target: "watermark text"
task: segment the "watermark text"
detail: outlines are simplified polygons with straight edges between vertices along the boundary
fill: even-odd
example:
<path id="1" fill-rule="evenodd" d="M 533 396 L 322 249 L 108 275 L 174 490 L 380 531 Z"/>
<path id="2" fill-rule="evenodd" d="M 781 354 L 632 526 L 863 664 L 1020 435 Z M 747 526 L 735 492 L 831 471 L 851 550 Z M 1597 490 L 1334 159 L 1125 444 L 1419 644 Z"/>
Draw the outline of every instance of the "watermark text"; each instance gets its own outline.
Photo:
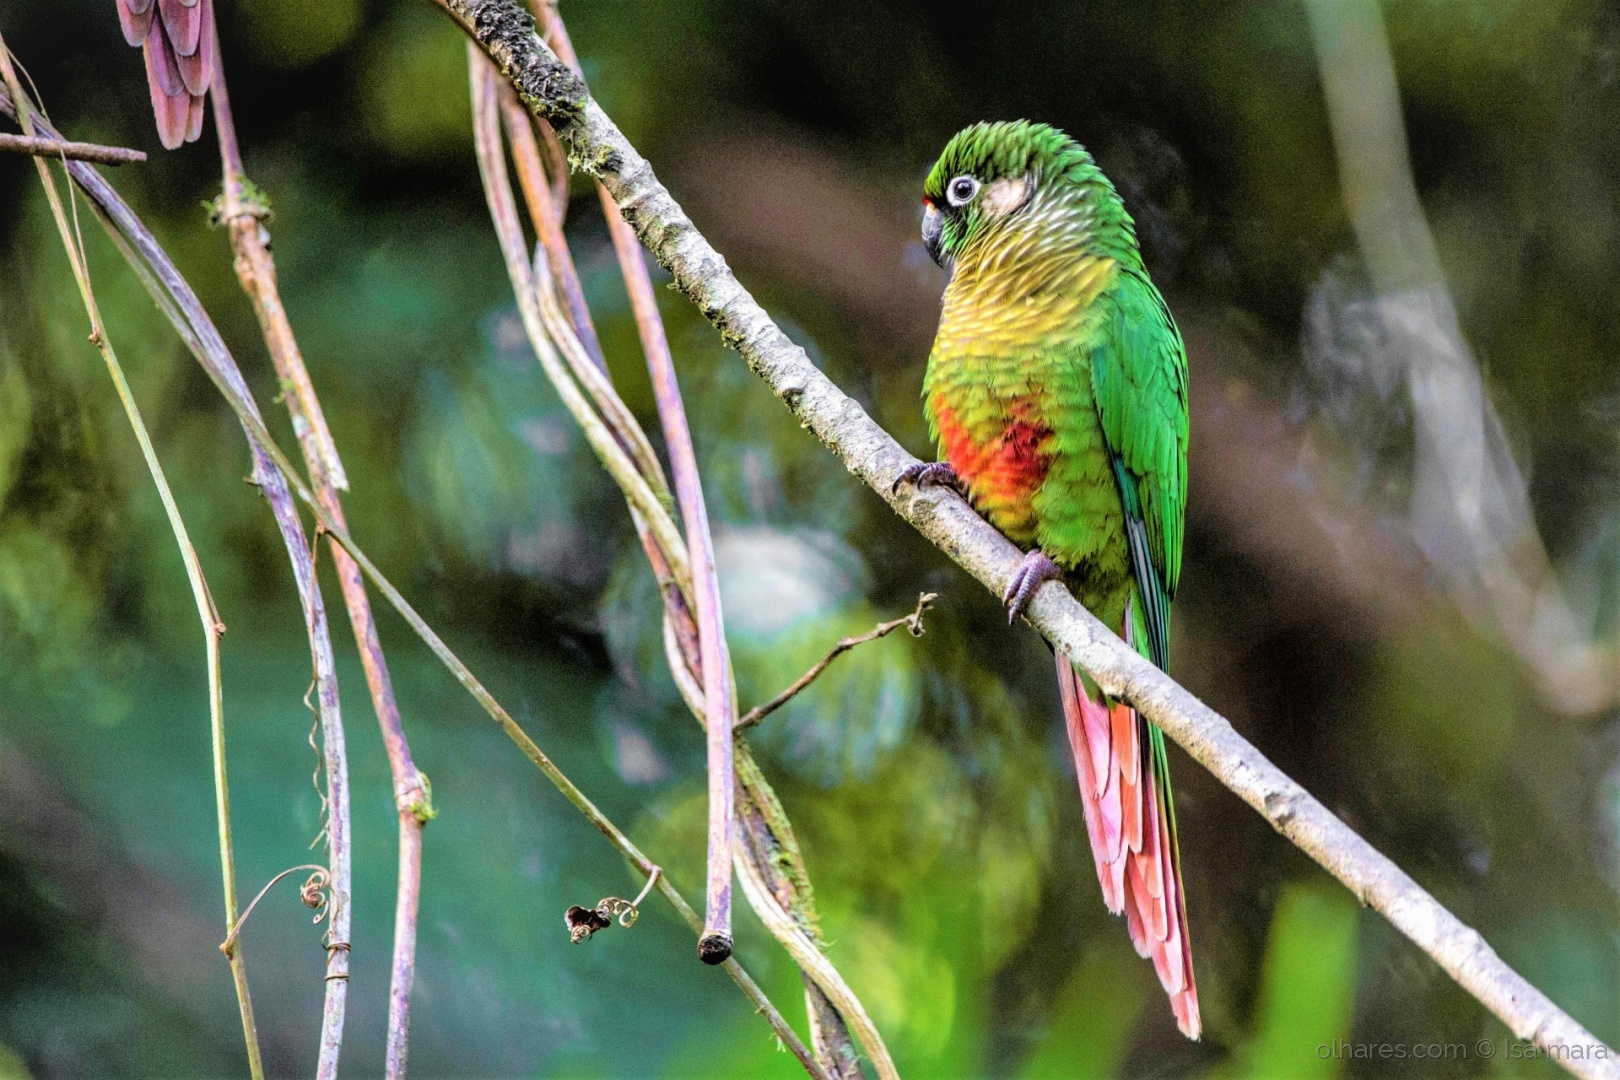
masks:
<path id="1" fill-rule="evenodd" d="M 1421 1060 L 1446 1061 L 1504 1059 L 1508 1060 L 1547 1059 L 1560 1061 L 1608 1060 L 1616 1053 L 1603 1043 L 1579 1044 L 1545 1048 L 1527 1041 L 1512 1039 L 1484 1039 L 1449 1042 L 1358 1042 L 1336 1039 L 1316 1046 L 1316 1057 L 1321 1060 Z"/>

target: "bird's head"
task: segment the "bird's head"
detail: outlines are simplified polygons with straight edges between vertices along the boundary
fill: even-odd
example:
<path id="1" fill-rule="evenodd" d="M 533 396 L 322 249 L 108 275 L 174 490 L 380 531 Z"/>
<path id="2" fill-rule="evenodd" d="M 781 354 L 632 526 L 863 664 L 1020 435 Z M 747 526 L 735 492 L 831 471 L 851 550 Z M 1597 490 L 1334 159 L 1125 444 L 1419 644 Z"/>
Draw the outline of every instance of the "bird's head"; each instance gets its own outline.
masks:
<path id="1" fill-rule="evenodd" d="M 1008 225 L 1032 202 L 1044 180 L 1055 179 L 1063 170 L 1059 166 L 1071 156 L 1089 160 L 1079 145 L 1061 131 L 1046 124 L 1018 121 L 976 123 L 953 136 L 928 176 L 924 186 L 922 238 L 932 259 L 946 268 L 976 239 Z"/>

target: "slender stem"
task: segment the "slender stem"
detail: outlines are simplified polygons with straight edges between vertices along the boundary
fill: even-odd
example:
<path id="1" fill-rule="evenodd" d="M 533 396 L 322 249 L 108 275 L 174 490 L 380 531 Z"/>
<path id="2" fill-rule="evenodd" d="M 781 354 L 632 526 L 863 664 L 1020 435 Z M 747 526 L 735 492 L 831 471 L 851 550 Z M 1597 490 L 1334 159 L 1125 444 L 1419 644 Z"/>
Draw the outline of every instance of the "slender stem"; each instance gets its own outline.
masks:
<path id="1" fill-rule="evenodd" d="M 826 670 L 837 657 L 861 645 L 884 637 L 903 626 L 915 637 L 922 635 L 921 616 L 937 597 L 936 593 L 922 593 L 919 597 L 915 611 L 910 615 L 878 624 L 872 630 L 857 636 L 842 638 L 815 664 L 783 691 L 768 701 L 752 709 L 739 720 L 735 728 L 739 731 L 758 723 L 805 689 Z"/>
<path id="2" fill-rule="evenodd" d="M 550 278 L 564 295 L 567 311 L 566 321 L 579 348 L 560 347 L 622 449 L 630 454 L 655 494 L 662 502 L 669 488 L 662 469 L 640 426 L 618 396 L 607 376 L 607 366 L 562 229 L 566 209 L 567 173 L 566 159 L 548 125 L 530 118 L 504 81 L 499 87 L 500 110 L 524 199 L 545 255 Z M 639 541 L 653 569 L 666 603 L 681 611 L 689 611 L 690 580 L 676 579 L 644 515 L 631 505 L 631 517 Z M 534 132 L 537 125 L 546 139 L 538 144 Z M 570 335 L 554 330 L 553 336 L 560 341 Z M 589 365 L 578 361 L 580 352 L 588 357 Z M 542 161 L 542 144 L 551 163 Z"/>
<path id="3" fill-rule="evenodd" d="M 659 496 L 667 493 L 668 484 L 656 455 L 639 423 L 613 388 L 602 351 L 584 303 L 581 285 L 566 243 L 533 136 L 532 120 L 503 81 L 494 86 L 526 202 L 546 256 L 544 269 L 536 265 L 543 305 L 553 284 L 564 296 L 567 311 L 541 309 L 558 349 L 625 451 L 629 454 L 648 484 Z M 511 220 L 516 230 L 513 246 L 521 251 L 521 230 L 514 211 Z"/>
<path id="4" fill-rule="evenodd" d="M 540 319 L 556 349 L 636 468 L 666 517 L 673 505 L 663 470 L 645 433 L 615 390 L 604 369 L 592 363 L 555 295 L 549 273 L 542 262 L 541 273 L 533 282 Z M 687 574 L 686 554 L 684 550 L 670 554 L 683 575 Z M 683 576 L 682 585 L 689 587 Z"/>
<path id="5" fill-rule="evenodd" d="M 696 456 L 671 355 L 641 255 L 641 244 L 609 201 L 608 223 L 622 267 L 640 267 L 641 274 L 627 268 L 625 278 L 643 345 L 672 468 L 694 580 L 700 661 L 706 711 L 709 795 L 708 897 L 706 933 L 699 947 L 701 957 L 710 964 L 729 955 L 731 947 L 731 821 L 734 811 L 735 770 L 732 754 L 735 711 L 712 541 Z"/>
<path id="6" fill-rule="evenodd" d="M 555 350 L 561 357 L 609 431 L 629 458 L 666 518 L 675 506 L 662 467 L 643 429 L 617 393 L 604 368 L 593 362 L 557 299 L 549 269 L 542 261 L 534 263 L 537 274 L 531 279 L 540 323 Z M 690 588 L 686 553 L 683 549 L 668 553 L 681 578 L 677 583 L 686 591 Z M 679 537 L 669 518 L 669 532 L 661 537 L 665 541 Z M 520 245 L 520 233 L 513 233 L 513 241 Z M 509 222 L 516 226 L 516 216 Z"/>
<path id="7" fill-rule="evenodd" d="M 731 733 L 737 720 L 711 532 L 693 443 L 670 351 L 651 286 L 641 259 L 641 246 L 610 199 L 603 197 L 604 209 L 634 310 L 669 455 L 692 573 L 701 679 L 704 691 L 709 807 L 705 934 L 699 943 L 699 957 L 707 963 L 718 963 L 731 954 L 732 819 L 735 811 L 735 770 Z M 554 40 L 563 46 L 568 38 L 556 13 L 547 5 L 542 12 Z M 570 45 L 564 59 L 578 70 Z M 537 230 L 544 217 L 536 214 Z"/>
<path id="8" fill-rule="evenodd" d="M 555 323 L 547 317 L 546 325 L 619 443 L 635 458 L 643 476 L 661 502 L 669 497 L 668 483 L 638 421 L 624 405 L 607 376 L 606 363 L 586 305 L 580 281 L 562 229 L 568 180 L 566 157 L 548 123 L 534 120 L 517 100 L 509 84 L 501 82 L 498 88 L 502 122 L 507 134 L 521 189 L 554 282 L 567 298 L 567 318 Z M 632 507 L 632 521 L 682 641 L 690 644 L 690 657 L 697 663 L 697 630 L 689 607 L 690 580 L 678 578 L 643 516 Z M 676 564 L 685 566 L 685 550 L 676 553 Z M 580 353 L 589 354 L 590 368 L 578 361 Z M 543 138 L 536 143 L 535 129 Z"/>
<path id="9" fill-rule="evenodd" d="M 219 643 L 224 627 L 214 606 L 201 564 L 138 407 L 101 318 L 75 228 L 71 230 L 47 163 L 36 161 L 42 183 L 79 289 L 91 327 L 91 339 L 102 355 L 163 506 L 180 551 L 203 630 L 209 689 L 210 736 L 225 919 L 228 931 L 238 923 L 238 906 L 227 774 Z M 239 1006 L 250 1073 L 253 1080 L 264 1080 L 263 1063 L 245 967 L 245 958 L 238 947 L 226 953 Z M 18 120 L 25 131 L 33 131 L 33 118 L 11 64 L 9 51 L 0 39 L 0 74 L 17 104 Z M 70 145 L 47 139 L 33 141 L 57 146 Z"/>
<path id="10" fill-rule="evenodd" d="M 342 463 L 280 297 L 264 214 L 242 165 L 220 52 L 216 41 L 212 100 L 224 171 L 222 217 L 230 232 L 238 277 L 253 305 L 280 383 L 291 391 L 283 395 L 317 499 L 328 517 L 347 527 L 339 492 L 348 486 Z M 433 815 L 429 783 L 413 761 L 362 575 L 350 555 L 333 541 L 330 549 L 389 761 L 399 825 L 398 881 L 385 1062 L 388 1080 L 405 1076 L 409 1031 L 409 1004 L 414 980 L 423 826 Z"/>
<path id="11" fill-rule="evenodd" d="M 223 174 L 223 196 L 220 219 L 230 230 L 237 271 L 243 288 L 254 305 L 267 346 L 284 389 L 298 439 L 311 463 L 311 476 L 318 486 L 347 490 L 348 480 L 278 292 L 275 265 L 269 250 L 268 207 L 249 180 L 243 166 L 222 59 L 219 53 L 216 27 L 215 62 L 211 92 Z"/>
<path id="12" fill-rule="evenodd" d="M 677 584 L 692 580 L 679 532 L 644 474 L 588 399 L 578 377 L 589 373 L 592 365 L 573 349 L 561 356 L 547 328 L 547 312 L 557 309 L 549 289 L 537 288 L 526 252 L 502 149 L 493 72 L 479 55 L 476 64 L 469 64 L 475 115 L 475 145 L 486 194 L 526 330 L 540 362 L 567 408 L 581 426 L 587 440 L 634 510 L 643 516 L 666 556 Z M 563 337 L 577 345 L 578 338 L 569 333 Z"/>
<path id="13" fill-rule="evenodd" d="M 399 845 L 393 956 L 391 970 L 385 1068 L 385 1075 L 391 1080 L 398 1080 L 405 1076 L 409 1033 L 410 1000 L 414 984 L 416 935 L 420 898 L 424 816 L 407 807 L 398 813 Z M 396 794 L 396 807 L 403 800 Z M 353 564 L 345 551 L 346 562 Z"/>
<path id="14" fill-rule="evenodd" d="M 284 473 L 271 460 L 262 446 L 254 445 L 255 479 L 269 503 L 292 564 L 311 648 L 325 777 L 326 832 L 329 872 L 331 877 L 324 1006 L 317 1067 L 317 1080 L 333 1080 L 337 1073 L 345 1024 L 349 970 L 351 911 L 351 841 L 347 763 L 334 655 L 332 651 L 329 626 L 310 547 Z"/>
<path id="15" fill-rule="evenodd" d="M 535 133 L 535 121 L 522 107 L 508 88 L 501 93 L 502 114 L 530 216 L 553 275 L 563 296 L 570 320 L 586 352 L 601 370 L 606 371 L 605 358 L 562 229 L 565 207 L 556 200 L 556 189 L 549 180 Z"/>
<path id="16" fill-rule="evenodd" d="M 52 157 L 87 161 L 114 166 L 147 161 L 147 154 L 136 150 L 88 143 L 0 133 L 0 152 L 9 152 L 42 157 Z"/>

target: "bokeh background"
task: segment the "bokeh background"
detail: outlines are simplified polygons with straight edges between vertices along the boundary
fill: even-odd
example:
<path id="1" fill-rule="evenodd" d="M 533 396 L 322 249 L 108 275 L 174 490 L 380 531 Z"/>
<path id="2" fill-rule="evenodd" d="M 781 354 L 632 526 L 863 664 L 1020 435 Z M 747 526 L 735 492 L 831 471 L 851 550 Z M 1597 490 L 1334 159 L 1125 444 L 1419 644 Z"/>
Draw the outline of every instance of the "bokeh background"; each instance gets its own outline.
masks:
<path id="1" fill-rule="evenodd" d="M 915 242 L 919 181 L 950 133 L 974 119 L 1028 117 L 1056 122 L 1094 149 L 1140 222 L 1149 263 L 1187 334 L 1193 381 L 1192 494 L 1173 672 L 1603 1040 L 1620 1039 L 1616 720 L 1612 701 L 1562 702 L 1449 534 L 1426 528 L 1422 418 L 1365 316 L 1378 302 L 1346 205 L 1313 31 L 1301 0 L 1022 0 L 1010 3 L 576 0 L 563 8 L 596 93 L 749 286 L 827 371 L 917 454 L 929 449 L 917 397 L 943 279 Z M 1546 1061 L 1322 1059 L 1323 1042 L 1466 1043 L 1507 1035 L 1468 995 L 1183 755 L 1172 749 L 1206 1040 L 1181 1040 L 1151 973 L 1099 902 L 1045 647 L 840 468 L 672 292 L 663 300 L 715 518 L 730 638 L 745 706 L 775 693 L 839 636 L 909 611 L 921 589 L 941 594 L 921 640 L 899 634 L 852 655 L 751 737 L 803 840 L 833 958 L 863 998 L 908 1077 L 1548 1075 Z M 477 183 L 460 35 L 421 0 L 219 0 L 224 52 L 249 172 L 271 197 L 283 292 L 351 478 L 354 535 L 570 775 L 694 896 L 701 890 L 704 805 L 701 738 L 662 667 L 652 585 L 622 505 L 527 351 Z M 0 160 L 0 1077 L 230 1076 L 246 1072 L 222 939 L 202 652 L 181 561 L 86 327 L 31 166 Z M 1610 0 L 1387 0 L 1382 7 L 1418 193 L 1493 421 L 1562 592 L 1567 635 L 1612 650 L 1620 573 L 1617 334 L 1620 330 L 1620 7 Z M 724 975 L 696 964 L 690 932 L 655 901 L 636 927 L 570 946 L 562 909 L 635 889 L 626 865 L 531 768 L 390 612 L 378 611 L 408 730 L 441 812 L 428 829 L 410 1065 L 416 1077 L 791 1077 L 797 1070 Z M 320 826 L 304 697 L 311 669 L 289 573 L 230 414 L 102 237 L 88 237 L 100 300 L 228 624 L 224 670 L 239 874 L 244 894 L 305 855 Z M 173 154 L 158 148 L 138 53 L 123 44 L 110 0 L 0 0 L 0 27 L 66 132 L 152 153 L 111 176 L 179 260 L 268 406 L 277 390 L 251 314 L 202 205 L 220 185 L 213 136 Z M 336 625 L 355 794 L 354 968 L 345 1072 L 381 1074 L 396 846 L 387 765 L 347 629 Z M 310 1072 L 315 1058 L 323 951 L 285 885 L 255 913 L 244 939 L 267 1061 L 276 1076 Z M 651 431 L 657 427 L 623 288 L 591 191 L 576 182 L 569 231 L 617 382 Z M 740 957 L 802 1026 L 797 971 L 748 913 L 739 916 Z"/>

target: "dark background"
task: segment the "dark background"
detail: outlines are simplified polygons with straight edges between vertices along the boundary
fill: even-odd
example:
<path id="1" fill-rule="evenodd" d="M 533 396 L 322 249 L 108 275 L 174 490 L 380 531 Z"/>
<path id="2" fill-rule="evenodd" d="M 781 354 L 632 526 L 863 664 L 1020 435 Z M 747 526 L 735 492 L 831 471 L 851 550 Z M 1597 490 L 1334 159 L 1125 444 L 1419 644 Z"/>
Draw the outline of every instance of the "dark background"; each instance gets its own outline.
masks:
<path id="1" fill-rule="evenodd" d="M 562 7 L 595 92 L 756 295 L 841 385 L 916 453 L 928 452 L 918 393 L 942 281 L 915 238 L 920 179 L 952 131 L 982 117 L 1050 120 L 1090 146 L 1121 189 L 1189 345 L 1194 386 L 1192 492 L 1173 672 L 1603 1040 L 1620 1039 L 1614 714 L 1561 714 L 1486 621 L 1465 614 L 1411 538 L 1412 421 L 1403 390 L 1306 361 L 1312 306 L 1365 292 L 1304 9 L 1296 0 L 928 3 L 571 2 Z M 673 292 L 663 299 L 715 517 L 730 635 L 745 707 L 783 687 L 839 636 L 907 612 L 923 588 L 942 594 L 920 641 L 898 635 L 856 653 L 751 737 L 803 840 L 832 952 L 909 1077 L 1543 1075 L 1545 1061 L 1323 1061 L 1325 1041 L 1474 1044 L 1507 1032 L 1431 963 L 1178 751 L 1172 751 L 1206 1039 L 1181 1040 L 1150 970 L 1100 904 L 1044 646 L 837 466 Z M 223 53 L 249 172 L 270 197 L 284 296 L 348 470 L 353 534 L 569 774 L 694 896 L 702 889 L 702 742 L 662 668 L 652 584 L 619 498 L 539 372 L 520 330 L 472 161 L 462 38 L 421 0 L 219 0 Z M 231 1075 L 246 1071 L 222 939 L 202 649 L 181 562 L 86 325 L 31 166 L 0 159 L 0 1076 Z M 1615 495 L 1620 11 L 1598 0 L 1393 0 L 1383 4 L 1416 180 L 1457 306 L 1581 631 L 1611 637 L 1620 543 Z M 390 612 L 378 611 L 408 730 L 442 813 L 428 828 L 411 1059 L 414 1076 L 783 1076 L 797 1070 L 724 976 L 696 964 L 688 930 L 656 903 L 636 927 L 571 947 L 561 911 L 636 887 L 622 861 L 529 766 Z M 222 609 L 232 792 L 243 898 L 305 854 L 320 827 L 305 707 L 310 665 L 288 570 L 231 416 L 99 232 L 88 237 L 97 294 Z M 110 173 L 189 275 L 267 407 L 277 389 L 253 319 L 202 206 L 220 187 L 214 136 L 172 154 L 157 146 L 139 54 L 122 43 L 111 0 L 0 0 L 0 29 L 69 136 L 145 148 L 152 160 Z M 336 624 L 354 784 L 355 930 L 346 1073 L 380 1074 L 396 852 L 388 770 L 346 627 Z M 321 992 L 319 936 L 285 884 L 262 904 L 243 936 L 268 1065 L 279 1076 L 313 1069 Z M 657 429 L 629 309 L 592 193 L 577 182 L 569 231 L 618 384 L 650 430 Z M 739 955 L 803 1029 L 796 969 L 746 913 Z"/>

